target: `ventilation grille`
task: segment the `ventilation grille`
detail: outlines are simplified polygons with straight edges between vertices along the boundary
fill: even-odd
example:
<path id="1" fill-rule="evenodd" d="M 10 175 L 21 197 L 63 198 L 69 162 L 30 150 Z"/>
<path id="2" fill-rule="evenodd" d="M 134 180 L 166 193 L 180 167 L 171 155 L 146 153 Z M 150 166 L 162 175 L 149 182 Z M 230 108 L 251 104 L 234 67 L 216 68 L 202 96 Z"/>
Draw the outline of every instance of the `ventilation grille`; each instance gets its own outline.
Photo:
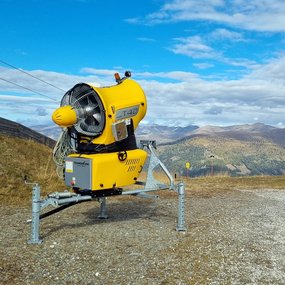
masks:
<path id="1" fill-rule="evenodd" d="M 79 83 L 67 92 L 62 99 L 61 106 L 69 105 L 73 107 L 76 112 L 78 121 L 74 126 L 74 129 L 79 133 L 85 135 L 94 137 L 99 136 L 102 132 L 105 126 L 105 112 L 103 104 L 99 96 L 95 90 L 87 84 L 83 83 Z"/>
<path id="2" fill-rule="evenodd" d="M 140 159 L 139 158 L 137 159 L 127 159 L 125 163 L 126 166 L 129 166 L 127 172 L 134 172 L 139 164 L 140 163 Z"/>
<path id="3" fill-rule="evenodd" d="M 137 159 L 127 159 L 125 165 L 136 165 L 140 163 L 140 159 L 139 158 Z"/>
<path id="4" fill-rule="evenodd" d="M 129 166 L 127 173 L 128 172 L 132 172 L 136 170 L 136 166 Z"/>

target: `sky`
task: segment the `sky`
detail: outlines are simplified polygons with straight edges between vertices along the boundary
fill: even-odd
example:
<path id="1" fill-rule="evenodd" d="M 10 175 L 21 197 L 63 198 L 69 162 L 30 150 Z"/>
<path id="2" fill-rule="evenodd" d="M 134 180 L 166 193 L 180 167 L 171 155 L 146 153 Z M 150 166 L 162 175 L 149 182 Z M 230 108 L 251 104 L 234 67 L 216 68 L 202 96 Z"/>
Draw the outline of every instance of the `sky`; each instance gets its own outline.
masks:
<path id="1" fill-rule="evenodd" d="M 242 124 L 264 123 L 277 127 L 285 127 L 285 0 L 162 0 L 126 1 L 108 0 L 0 0 L 0 116 L 29 126 L 42 125 L 53 125 L 51 114 L 57 108 L 64 93 L 79 82 L 86 82 L 101 86 L 114 85 L 114 72 L 124 73 L 126 69 L 132 71 L 132 78 L 140 84 L 146 93 L 148 104 L 148 112 L 142 124 L 155 124 L 171 126 L 204 125 L 224 126 Z"/>

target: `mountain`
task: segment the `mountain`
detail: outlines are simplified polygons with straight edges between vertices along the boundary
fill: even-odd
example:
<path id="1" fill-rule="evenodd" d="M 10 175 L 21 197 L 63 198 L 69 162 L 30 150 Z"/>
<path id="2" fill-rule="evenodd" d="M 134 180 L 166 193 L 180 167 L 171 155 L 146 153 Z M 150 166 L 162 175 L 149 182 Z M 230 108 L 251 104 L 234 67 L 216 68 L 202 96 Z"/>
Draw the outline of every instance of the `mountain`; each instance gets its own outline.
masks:
<path id="1" fill-rule="evenodd" d="M 137 140 L 156 140 L 158 144 L 162 143 L 171 142 L 189 135 L 195 130 L 199 128 L 198 126 L 192 125 L 185 127 L 173 127 L 157 125 L 144 125 L 140 124 L 136 131 Z M 38 125 L 30 127 L 34 130 L 38 132 L 55 140 L 58 138 L 61 132 L 61 128 L 56 125 Z"/>
<path id="2" fill-rule="evenodd" d="M 46 136 L 38 132 L 20 124 L 0 117 L 0 135 L 6 135 L 19 138 L 30 139 L 37 142 L 44 144 L 50 147 L 54 147 L 55 143 L 55 141 L 49 137 Z"/>
<path id="3" fill-rule="evenodd" d="M 176 141 L 177 140 L 190 135 L 196 130 L 200 128 L 199 127 L 194 125 L 192 125 L 185 127 L 173 127 L 157 125 L 144 125 L 140 124 L 136 131 L 136 136 L 138 141 L 141 140 L 156 140 L 158 144 Z"/>
<path id="4" fill-rule="evenodd" d="M 140 125 L 136 133 L 137 140 L 143 139 L 152 140 L 157 140 L 158 150 L 159 155 L 162 160 L 173 173 L 186 173 L 185 165 L 186 161 L 191 163 L 190 175 L 194 176 L 209 175 L 211 171 L 211 165 L 213 165 L 214 174 L 225 174 L 233 176 L 248 175 L 281 175 L 285 173 L 285 129 L 277 128 L 267 125 L 258 123 L 256 124 L 251 124 L 222 127 L 214 126 L 204 126 L 200 128 L 196 126 L 180 127 L 172 127 L 156 125 Z M 58 127 L 37 126 L 37 130 L 42 132 L 55 138 L 59 136 L 60 130 Z"/>
<path id="5" fill-rule="evenodd" d="M 234 138 L 241 139 L 245 136 L 247 137 L 257 133 L 261 134 L 265 137 L 270 138 L 275 141 L 279 144 L 285 146 L 284 133 L 285 129 L 276 128 L 268 125 L 258 123 L 251 125 L 239 125 L 223 127 L 213 126 L 207 126 L 199 127 L 194 125 L 190 125 L 185 127 L 173 127 L 158 125 L 141 125 L 137 128 L 136 133 L 137 141 L 142 140 L 156 140 L 158 145 L 168 143 L 175 143 L 181 139 L 195 137 L 201 135 L 205 135 L 210 136 L 214 134 L 219 134 L 220 136 L 224 136 L 228 137 L 231 136 Z M 56 141 L 61 132 L 61 128 L 56 125 L 38 125 L 30 127 L 31 129 L 48 137 Z"/>
<path id="6" fill-rule="evenodd" d="M 258 123 L 259 124 L 221 127 L 206 126 L 195 130 L 188 136 L 180 139 L 174 142 L 162 144 L 159 148 L 159 153 L 162 160 L 169 168 L 172 172 L 179 173 L 186 173 L 185 165 L 186 161 L 191 163 L 190 175 L 194 176 L 205 175 L 210 175 L 212 165 L 215 174 L 225 174 L 234 176 L 243 175 L 281 175 L 285 173 L 285 129 L 275 128 L 274 127 Z"/>
<path id="7" fill-rule="evenodd" d="M 58 138 L 62 130 L 60 127 L 54 124 L 55 125 L 39 125 L 31 126 L 31 129 L 35 130 L 35 131 L 44 135 L 51 138 L 52 139 L 56 141 Z"/>

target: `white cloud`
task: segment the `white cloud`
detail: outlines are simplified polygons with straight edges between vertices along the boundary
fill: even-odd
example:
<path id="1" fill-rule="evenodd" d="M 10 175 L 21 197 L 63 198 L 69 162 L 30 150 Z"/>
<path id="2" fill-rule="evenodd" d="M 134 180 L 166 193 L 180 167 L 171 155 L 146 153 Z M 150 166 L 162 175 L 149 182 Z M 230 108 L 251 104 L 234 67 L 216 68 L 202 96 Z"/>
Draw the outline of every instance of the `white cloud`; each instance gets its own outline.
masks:
<path id="1" fill-rule="evenodd" d="M 218 40 L 227 40 L 235 42 L 247 41 L 243 36 L 241 33 L 222 28 L 218 28 L 220 29 L 215 29 L 210 35 L 213 39 Z"/>
<path id="2" fill-rule="evenodd" d="M 23 122 L 30 125 L 52 123 L 51 118 L 51 114 L 59 105 L 61 99 L 65 92 L 44 83 L 18 70 L 8 68 L 0 67 L 0 78 L 16 83 L 18 86 L 9 83 L 0 79 L 0 104 L 1 102 L 0 116 L 14 121 Z M 100 82 L 99 76 L 90 75 L 82 76 L 39 70 L 25 71 L 64 90 L 68 90 L 79 82 L 87 82 L 96 85 Z M 26 89 L 19 87 L 22 86 L 37 92 L 38 94 L 32 92 Z"/>
<path id="3" fill-rule="evenodd" d="M 125 22 L 132 24 L 138 24 L 142 22 L 143 21 L 139 18 L 129 18 L 125 19 Z"/>
<path id="4" fill-rule="evenodd" d="M 41 107 L 37 107 L 36 109 L 36 113 L 37 115 L 42 117 L 43 116 L 47 116 L 48 114 L 47 110 L 43 107 L 39 106 Z"/>
<path id="5" fill-rule="evenodd" d="M 133 72 L 133 78 L 139 82 L 147 95 L 148 103 L 148 110 L 146 121 L 154 123 L 187 125 L 191 124 L 204 125 L 224 125 L 254 123 L 257 117 L 260 122 L 276 125 L 284 121 L 285 95 L 285 56 L 271 60 L 265 65 L 256 66 L 251 73 L 237 80 L 207 80 L 194 73 L 182 71 L 160 72 Z M 4 85 L 0 85 L 1 91 L 0 100 L 1 105 L 0 116 L 24 122 L 29 125 L 47 122 L 52 125 L 50 117 L 53 111 L 58 107 L 58 103 L 34 94 L 28 94 L 26 91 Z M 81 76 L 61 74 L 42 71 L 34 74 L 41 74 L 47 81 L 57 75 L 54 85 L 66 78 L 65 84 L 70 86 L 59 85 L 69 90 L 74 84 L 87 79 L 95 79 L 99 83 L 105 83 L 107 76 L 112 83 L 114 70 L 83 69 L 86 73 L 88 71 L 98 74 L 94 77 L 89 74 Z M 41 92 L 45 92 L 48 87 L 49 95 L 53 94 L 52 87 L 43 86 L 39 83 L 31 86 Z M 6 79 L 15 79 L 15 75 L 10 70 L 6 70 L 5 76 L 11 75 Z M 22 84 L 27 83 L 25 75 L 19 75 L 18 81 Z M 57 95 L 61 100 L 62 94 Z"/>
<path id="6" fill-rule="evenodd" d="M 62 73 L 46 71 L 42 70 L 34 70 L 30 71 L 22 70 L 30 74 L 33 76 L 50 83 L 54 85 L 62 90 L 55 88 L 26 74 L 14 69 L 0 67 L 1 78 L 11 81 L 18 85 L 31 89 L 36 92 L 39 92 L 48 96 L 55 100 L 60 100 L 64 92 L 63 90 L 68 90 L 78 82 L 88 82 L 97 85 L 100 80 L 98 76 L 84 76 L 70 75 Z M 33 93 L 20 87 L 4 81 L 0 79 L 0 91 L 7 91 L 20 92 L 25 94 L 28 93 Z"/>
<path id="7" fill-rule="evenodd" d="M 193 37 L 188 37 L 184 38 L 180 37 L 180 38 L 173 39 L 179 42 L 175 44 L 169 49 L 176 54 L 180 54 L 185 55 L 189 57 L 196 58 L 219 58 L 220 56 L 221 55 L 209 46 L 205 44 L 200 36 L 191 36 Z"/>
<path id="8" fill-rule="evenodd" d="M 240 0 L 227 1 L 221 0 L 175 0 L 171 1 L 168 1 L 157 11 L 148 15 L 143 19 L 133 19 L 128 23 L 136 23 L 157 24 L 167 22 L 190 21 L 196 20 L 217 22 L 248 30 L 263 31 L 285 31 L 285 19 L 284 15 L 285 11 L 285 2 L 282 0 L 250 0 L 252 1 Z"/>
<path id="9" fill-rule="evenodd" d="M 158 72 L 154 73 L 150 72 L 138 72 L 134 74 L 136 77 L 140 77 L 154 79 L 152 78 L 161 79 L 171 79 L 180 81 L 189 82 L 200 80 L 198 75 L 194 73 L 181 71 L 172 71 L 168 72 Z"/>
<path id="10" fill-rule="evenodd" d="M 45 97 L 44 98 L 35 96 L 27 96 L 26 94 L 12 95 L 7 95 L 2 93 L 1 95 L 0 93 L 0 101 L 3 101 L 3 105 L 5 102 L 17 102 L 20 104 L 22 104 L 24 102 L 32 102 L 38 104 L 53 102 L 49 99 Z"/>
<path id="11" fill-rule="evenodd" d="M 282 56 L 272 60 L 267 64 L 260 66 L 259 67 L 254 69 L 252 73 L 247 77 L 251 79 L 257 79 L 262 80 L 266 79 L 271 81 L 269 82 L 283 82 L 284 85 L 285 83 L 285 56 Z"/>
<path id="12" fill-rule="evenodd" d="M 219 40 L 223 37 L 233 41 L 242 41 L 242 37 L 237 33 L 223 29 L 219 29 L 208 35 L 203 38 L 197 35 L 195 36 L 175 38 L 174 40 L 179 43 L 174 44 L 168 49 L 176 54 L 184 55 L 191 58 L 198 59 L 209 59 L 229 65 L 237 67 L 243 67 L 247 69 L 255 68 L 259 66 L 255 61 L 244 58 L 231 58 L 224 55 L 224 52 L 221 48 L 218 52 L 208 44 L 207 41 L 212 42 L 213 39 L 217 40 L 218 38 Z M 208 63 L 207 65 L 203 64 L 201 65 L 196 63 L 196 66 L 201 69 L 210 67 L 214 66 Z"/>
<path id="13" fill-rule="evenodd" d="M 224 108 L 220 106 L 212 105 L 214 106 L 212 106 L 204 111 L 204 114 L 214 115 L 218 115 L 222 113 L 223 113 Z"/>
<path id="14" fill-rule="evenodd" d="M 114 73 L 118 72 L 118 70 L 102 69 L 98 69 L 87 67 L 81 69 L 81 72 L 84 73 L 90 74 L 98 76 L 113 76 L 114 74 Z"/>
<path id="15" fill-rule="evenodd" d="M 252 73 L 238 80 L 215 80 L 210 81 L 204 80 L 198 77 L 194 78 L 190 81 L 185 81 L 180 77 L 181 82 L 173 83 L 166 83 L 155 80 L 151 80 L 150 73 L 148 80 L 141 80 L 140 82 L 145 91 L 148 96 L 148 111 L 147 120 L 152 122 L 170 124 L 177 121 L 181 125 L 186 125 L 192 123 L 200 125 L 211 124 L 224 125 L 250 123 L 254 123 L 257 117 L 260 122 L 278 126 L 278 122 L 283 122 L 285 102 L 285 86 L 284 77 L 279 75 L 278 70 L 285 70 L 285 58 L 275 59 L 265 65 L 257 67 Z M 160 79 L 155 76 L 153 78 Z"/>
<path id="16" fill-rule="evenodd" d="M 192 65 L 199 69 L 207 69 L 212 67 L 215 65 L 205 62 L 203 63 L 195 63 Z"/>

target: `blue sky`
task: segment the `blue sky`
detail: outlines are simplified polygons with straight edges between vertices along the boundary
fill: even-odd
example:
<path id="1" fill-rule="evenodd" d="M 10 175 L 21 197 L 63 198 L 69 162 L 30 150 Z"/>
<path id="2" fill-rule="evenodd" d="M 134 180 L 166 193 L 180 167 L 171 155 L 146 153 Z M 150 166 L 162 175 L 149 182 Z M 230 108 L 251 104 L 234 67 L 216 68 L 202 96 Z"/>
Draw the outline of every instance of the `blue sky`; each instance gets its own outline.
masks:
<path id="1" fill-rule="evenodd" d="M 102 86 L 114 83 L 113 73 L 131 70 L 134 78 L 141 84 L 148 98 L 148 113 L 143 124 L 158 124 L 175 126 L 198 125 L 220 125 L 249 124 L 260 122 L 284 128 L 285 85 L 285 1 L 277 0 L 198 0 L 147 0 L 143 1 L 87 0 L 28 0 L 24 1 L 0 0 L 0 23 L 0 116 L 29 126 L 38 125 L 52 125 L 51 114 L 58 106 L 64 90 L 68 90 L 78 82 L 87 82 Z M 54 88 L 5 64 L 6 62 L 58 87 Z M 37 94 L 12 84 L 6 81 L 10 81 L 37 92 Z"/>

